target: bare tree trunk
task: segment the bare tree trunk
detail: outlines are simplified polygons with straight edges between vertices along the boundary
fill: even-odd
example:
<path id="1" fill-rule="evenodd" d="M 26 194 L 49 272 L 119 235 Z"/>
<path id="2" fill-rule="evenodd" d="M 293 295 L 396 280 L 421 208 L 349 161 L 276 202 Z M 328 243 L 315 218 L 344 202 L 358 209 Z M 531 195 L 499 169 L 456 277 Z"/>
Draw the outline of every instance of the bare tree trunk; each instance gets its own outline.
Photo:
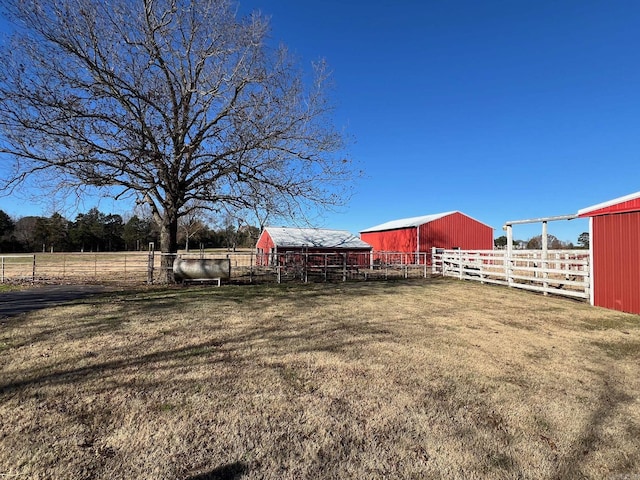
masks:
<path id="1" fill-rule="evenodd" d="M 173 283 L 174 281 L 173 270 L 172 270 L 177 251 L 177 241 L 178 221 L 177 214 L 173 214 L 169 212 L 166 212 L 161 225 L 160 238 L 162 256 L 161 265 L 162 272 L 161 277 L 161 281 L 168 283 Z"/>

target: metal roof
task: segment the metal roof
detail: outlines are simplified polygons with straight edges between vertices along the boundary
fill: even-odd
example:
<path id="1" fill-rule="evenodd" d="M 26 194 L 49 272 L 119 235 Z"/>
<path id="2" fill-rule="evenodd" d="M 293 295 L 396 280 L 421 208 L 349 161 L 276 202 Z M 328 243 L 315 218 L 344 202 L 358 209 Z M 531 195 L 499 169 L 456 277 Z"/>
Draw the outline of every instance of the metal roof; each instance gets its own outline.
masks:
<path id="1" fill-rule="evenodd" d="M 303 247 L 326 248 L 355 249 L 372 249 L 370 245 L 348 231 L 344 230 L 338 230 L 311 228 L 277 227 L 265 227 L 265 231 L 267 231 L 272 240 L 277 247 Z"/>
<path id="2" fill-rule="evenodd" d="M 454 211 L 409 218 L 394 220 L 360 231 L 363 233 L 398 229 L 411 227 L 415 227 L 437 220 L 441 218 L 459 212 L 455 211 Z"/>
<path id="3" fill-rule="evenodd" d="M 636 192 L 625 196 L 620 197 L 578 210 L 578 216 L 591 216 L 588 214 L 599 213 L 622 213 L 626 211 L 634 211 L 638 210 L 638 199 L 640 199 L 640 192 Z M 609 207 L 620 206 L 617 208 L 611 208 Z M 602 212 L 598 211 L 602 210 Z"/>

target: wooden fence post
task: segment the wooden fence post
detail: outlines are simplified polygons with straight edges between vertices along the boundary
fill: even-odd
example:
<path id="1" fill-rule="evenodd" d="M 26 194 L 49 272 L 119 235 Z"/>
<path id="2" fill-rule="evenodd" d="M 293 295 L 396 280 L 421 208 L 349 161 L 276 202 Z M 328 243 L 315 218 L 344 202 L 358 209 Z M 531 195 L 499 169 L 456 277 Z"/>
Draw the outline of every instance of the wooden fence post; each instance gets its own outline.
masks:
<path id="1" fill-rule="evenodd" d="M 428 254 L 424 253 L 424 259 L 423 274 L 423 278 L 427 279 L 427 255 Z"/>
<path id="2" fill-rule="evenodd" d="M 586 269 L 587 275 L 583 277 L 583 278 L 585 282 L 585 293 L 586 297 L 592 305 L 592 287 L 591 282 L 592 284 L 592 278 L 590 274 L 591 270 L 591 258 L 589 255 L 588 260 L 588 264 L 586 265 Z"/>
<path id="3" fill-rule="evenodd" d="M 343 259 L 343 282 L 346 282 L 347 278 L 347 258 L 346 253 L 342 253 Z"/>
<path id="4" fill-rule="evenodd" d="M 543 270 L 542 274 L 544 279 L 543 286 L 545 290 L 543 293 L 544 296 L 548 296 L 547 290 L 549 285 L 546 279 L 548 278 L 548 274 L 547 270 L 549 265 L 548 260 L 548 245 L 547 222 L 543 220 L 542 225 L 542 264 Z"/>
<path id="5" fill-rule="evenodd" d="M 328 259 L 328 255 L 330 254 L 325 253 L 324 256 L 324 270 L 323 272 L 324 282 L 327 282 L 327 277 Z"/>
<path id="6" fill-rule="evenodd" d="M 507 233 L 507 242 L 505 254 L 503 264 L 505 271 L 505 279 L 510 287 L 513 285 L 513 280 L 511 277 L 512 272 L 511 268 L 512 264 L 513 244 L 513 229 L 512 225 L 507 225 L 506 229 Z"/>
<path id="7" fill-rule="evenodd" d="M 437 267 L 436 248 L 434 247 L 432 247 L 431 251 L 432 271 L 432 275 L 436 275 L 437 273 Z M 425 265 L 426 263 L 426 258 L 425 260 Z"/>
<path id="8" fill-rule="evenodd" d="M 154 251 L 155 247 L 153 242 L 150 242 L 149 245 L 148 261 L 147 270 L 147 283 L 149 284 L 153 284 L 154 268 Z"/>
<path id="9" fill-rule="evenodd" d="M 249 270 L 250 278 L 250 283 L 252 283 L 253 271 L 253 266 L 254 262 L 253 260 L 254 254 L 253 250 L 250 255 L 250 272 Z"/>

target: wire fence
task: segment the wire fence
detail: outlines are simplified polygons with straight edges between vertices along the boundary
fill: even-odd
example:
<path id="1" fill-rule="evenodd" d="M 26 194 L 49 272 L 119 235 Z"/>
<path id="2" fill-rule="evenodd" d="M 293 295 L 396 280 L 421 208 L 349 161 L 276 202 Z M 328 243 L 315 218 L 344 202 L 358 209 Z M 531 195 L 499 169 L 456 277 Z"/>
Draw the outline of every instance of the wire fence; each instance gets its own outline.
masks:
<path id="1" fill-rule="evenodd" d="M 5 283 L 19 283 L 23 282 L 42 283 L 112 283 L 131 282 L 136 283 L 148 281 L 149 255 L 145 252 L 123 252 L 121 253 L 40 253 L 29 255 L 8 255 L 0 256 L 1 271 L 0 282 Z"/>
<path id="2" fill-rule="evenodd" d="M 0 255 L 0 283 L 74 283 L 153 284 L 164 283 L 172 279 L 173 263 L 176 258 L 213 259 L 229 259 L 230 274 L 222 280 L 229 283 L 342 282 L 346 281 L 403 278 L 428 278 L 431 274 L 427 254 L 409 254 L 388 252 L 368 253 L 320 253 L 286 252 L 271 255 L 267 262 L 254 251 L 207 251 L 172 254 L 165 254 L 152 250 L 146 252 L 92 253 L 39 253 L 28 255 Z"/>

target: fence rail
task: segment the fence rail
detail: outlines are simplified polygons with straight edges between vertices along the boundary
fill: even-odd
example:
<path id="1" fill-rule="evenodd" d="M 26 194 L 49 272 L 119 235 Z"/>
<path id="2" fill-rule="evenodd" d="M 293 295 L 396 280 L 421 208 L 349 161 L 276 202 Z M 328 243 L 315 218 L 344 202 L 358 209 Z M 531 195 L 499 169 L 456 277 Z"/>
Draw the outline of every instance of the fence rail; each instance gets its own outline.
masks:
<path id="1" fill-rule="evenodd" d="M 464 280 L 469 280 L 502 285 L 549 294 L 589 299 L 591 284 L 590 278 L 589 253 L 585 250 L 558 250 L 550 251 L 545 255 L 541 250 L 522 250 L 512 251 L 510 256 L 506 250 L 442 250 L 434 249 L 432 253 L 432 274 L 453 277 Z"/>

